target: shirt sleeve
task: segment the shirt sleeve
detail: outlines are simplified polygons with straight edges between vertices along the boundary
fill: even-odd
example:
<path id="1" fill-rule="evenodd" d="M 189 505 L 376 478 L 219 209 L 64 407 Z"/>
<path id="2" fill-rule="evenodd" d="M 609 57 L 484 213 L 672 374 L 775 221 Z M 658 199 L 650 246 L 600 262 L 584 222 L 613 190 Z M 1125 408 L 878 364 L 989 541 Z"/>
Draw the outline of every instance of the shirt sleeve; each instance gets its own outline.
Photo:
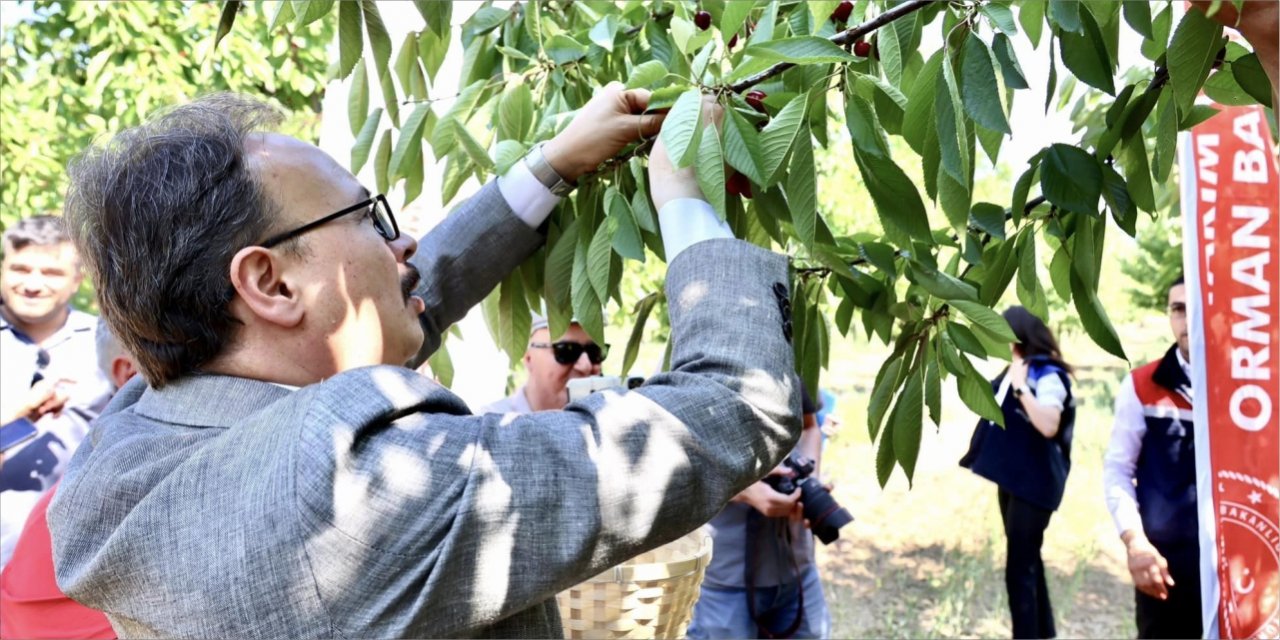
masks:
<path id="1" fill-rule="evenodd" d="M 508 171 L 497 179 L 498 188 L 507 204 L 517 216 L 532 228 L 536 229 L 544 222 L 561 199 L 556 196 L 531 173 L 522 159 L 516 162 Z"/>
<path id="2" fill-rule="evenodd" d="M 1058 374 L 1055 373 L 1043 376 L 1036 381 L 1036 387 L 1034 395 L 1037 402 L 1042 406 L 1057 408 L 1060 412 L 1064 409 L 1067 396 L 1067 390 Z"/>
<path id="3" fill-rule="evenodd" d="M 1104 458 L 1103 478 L 1105 501 L 1119 535 L 1130 529 L 1143 534 L 1143 527 L 1138 508 L 1134 481 L 1135 471 L 1146 427 L 1141 403 L 1137 396 L 1131 374 L 1124 379 L 1115 401 L 1115 415 L 1110 442 Z"/>
<path id="4" fill-rule="evenodd" d="M 679 253 L 696 243 L 706 240 L 722 238 L 733 238 L 733 234 L 726 222 L 718 217 L 710 204 L 704 200 L 693 198 L 682 198 L 668 202 L 658 213 L 667 264 L 671 263 Z"/>

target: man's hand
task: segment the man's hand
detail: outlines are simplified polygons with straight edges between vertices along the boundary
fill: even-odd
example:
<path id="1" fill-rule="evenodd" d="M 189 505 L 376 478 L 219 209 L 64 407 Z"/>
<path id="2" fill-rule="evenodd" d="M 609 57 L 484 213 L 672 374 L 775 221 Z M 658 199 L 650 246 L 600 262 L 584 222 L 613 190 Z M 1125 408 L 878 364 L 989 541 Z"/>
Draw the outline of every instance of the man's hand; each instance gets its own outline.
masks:
<path id="1" fill-rule="evenodd" d="M 1162 600 L 1168 600 L 1168 587 L 1174 586 L 1174 581 L 1169 573 L 1167 560 L 1151 544 L 1145 536 L 1135 532 L 1126 531 L 1127 543 L 1128 566 L 1136 588 L 1147 595 Z"/>
<path id="2" fill-rule="evenodd" d="M 12 415 L 4 415 L 3 424 L 24 417 L 34 422 L 49 414 L 58 414 L 64 408 L 70 397 L 68 386 L 74 381 L 64 379 L 44 379 L 32 386 Z"/>
<path id="3" fill-rule="evenodd" d="M 671 162 L 670 155 L 660 137 L 649 156 L 649 186 L 655 208 L 660 211 L 664 205 L 673 200 L 684 198 L 706 199 L 698 185 L 695 172 L 692 166 L 677 170 Z M 703 123 L 718 126 L 723 117 L 723 110 L 711 96 L 704 96 L 702 105 Z"/>
<path id="4" fill-rule="evenodd" d="M 767 517 L 774 518 L 786 518 L 793 517 L 800 506 L 799 499 L 802 491 L 798 488 L 792 494 L 784 494 L 775 490 L 768 484 L 762 481 L 757 481 L 732 499 L 733 501 L 745 503 Z"/>
<path id="5" fill-rule="evenodd" d="M 623 84 L 615 81 L 600 89 L 587 104 L 582 107 L 563 131 L 547 142 L 543 149 L 544 158 L 566 182 L 574 182 L 582 175 L 595 169 L 603 162 L 615 156 L 627 145 L 658 134 L 665 114 L 643 114 L 649 103 L 650 91 L 643 89 L 625 90 Z"/>

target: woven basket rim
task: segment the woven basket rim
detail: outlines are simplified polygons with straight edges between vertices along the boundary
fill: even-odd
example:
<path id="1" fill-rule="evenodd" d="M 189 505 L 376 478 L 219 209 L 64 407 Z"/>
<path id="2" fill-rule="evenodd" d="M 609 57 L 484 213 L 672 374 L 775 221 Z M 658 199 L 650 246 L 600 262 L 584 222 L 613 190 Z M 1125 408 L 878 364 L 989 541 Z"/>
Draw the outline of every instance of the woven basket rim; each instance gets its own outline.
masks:
<path id="1" fill-rule="evenodd" d="M 702 570 L 709 564 L 713 542 L 712 537 L 700 528 L 681 537 L 700 536 L 698 550 L 694 556 L 680 560 L 617 565 L 593 577 L 583 581 L 583 583 L 612 582 L 624 583 L 670 579 L 686 576 Z"/>

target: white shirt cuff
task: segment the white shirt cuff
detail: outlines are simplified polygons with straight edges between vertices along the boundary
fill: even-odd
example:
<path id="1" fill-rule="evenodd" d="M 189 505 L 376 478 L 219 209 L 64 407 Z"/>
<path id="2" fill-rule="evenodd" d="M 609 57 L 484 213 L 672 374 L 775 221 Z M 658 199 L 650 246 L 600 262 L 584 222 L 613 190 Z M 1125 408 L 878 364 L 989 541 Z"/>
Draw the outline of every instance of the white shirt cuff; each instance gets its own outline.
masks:
<path id="1" fill-rule="evenodd" d="M 658 214 L 664 245 L 666 261 L 671 263 L 679 253 L 696 243 L 705 240 L 723 238 L 734 238 L 727 222 L 719 219 L 713 207 L 706 201 L 694 198 L 681 198 L 669 202 L 661 208 Z"/>
<path id="2" fill-rule="evenodd" d="M 517 217 L 536 230 L 546 219 L 561 199 L 556 196 L 531 173 L 522 158 L 514 164 L 506 173 L 497 179 L 499 192 Z"/>

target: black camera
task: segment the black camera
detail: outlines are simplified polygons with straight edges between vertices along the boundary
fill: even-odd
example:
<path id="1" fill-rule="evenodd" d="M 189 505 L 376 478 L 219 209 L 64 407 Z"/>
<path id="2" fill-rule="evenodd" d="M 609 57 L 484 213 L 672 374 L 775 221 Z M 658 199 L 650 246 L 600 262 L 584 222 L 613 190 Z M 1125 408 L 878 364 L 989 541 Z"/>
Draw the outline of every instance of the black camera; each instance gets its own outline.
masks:
<path id="1" fill-rule="evenodd" d="M 798 486 L 801 490 L 804 517 L 809 521 L 811 531 L 825 544 L 829 544 L 839 538 L 839 529 L 852 521 L 853 517 L 848 511 L 837 503 L 830 493 L 812 474 L 815 468 L 814 461 L 794 453 L 784 460 L 783 464 L 794 472 L 794 477 L 772 475 L 762 479 L 779 493 L 791 494 Z"/>

